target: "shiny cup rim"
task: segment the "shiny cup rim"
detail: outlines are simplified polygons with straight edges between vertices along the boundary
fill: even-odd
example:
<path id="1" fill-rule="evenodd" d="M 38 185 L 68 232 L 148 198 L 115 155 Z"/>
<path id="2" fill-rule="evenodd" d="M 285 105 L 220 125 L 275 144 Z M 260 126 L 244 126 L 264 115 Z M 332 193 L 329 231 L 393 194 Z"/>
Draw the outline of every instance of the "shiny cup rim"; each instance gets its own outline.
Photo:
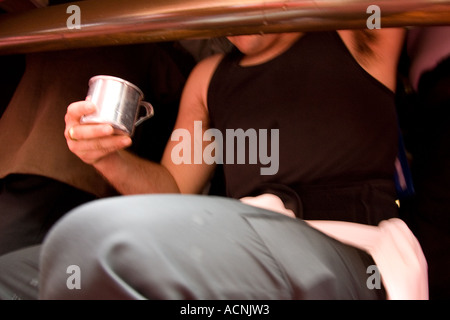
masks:
<path id="1" fill-rule="evenodd" d="M 110 80 L 114 81 L 119 82 L 130 87 L 131 87 L 137 91 L 142 98 L 144 97 L 142 90 L 138 87 L 132 83 L 128 81 L 121 78 L 107 75 L 99 75 L 92 77 L 89 81 L 89 86 L 90 86 L 96 81 L 100 79 L 105 80 Z"/>

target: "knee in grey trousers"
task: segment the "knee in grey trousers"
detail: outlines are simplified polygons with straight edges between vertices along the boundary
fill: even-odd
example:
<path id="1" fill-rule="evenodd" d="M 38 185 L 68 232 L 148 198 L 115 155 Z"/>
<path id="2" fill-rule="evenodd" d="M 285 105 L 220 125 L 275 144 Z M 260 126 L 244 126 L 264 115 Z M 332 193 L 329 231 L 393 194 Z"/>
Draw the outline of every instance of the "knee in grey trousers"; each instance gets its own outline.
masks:
<path id="1" fill-rule="evenodd" d="M 70 212 L 53 228 L 45 240 L 40 259 L 40 299 L 267 299 L 385 299 L 384 291 L 367 289 L 367 267 L 375 262 L 366 253 L 332 239 L 307 225 L 304 221 L 243 204 L 237 200 L 212 196 L 186 195 L 136 195 L 97 200 L 81 206 Z"/>

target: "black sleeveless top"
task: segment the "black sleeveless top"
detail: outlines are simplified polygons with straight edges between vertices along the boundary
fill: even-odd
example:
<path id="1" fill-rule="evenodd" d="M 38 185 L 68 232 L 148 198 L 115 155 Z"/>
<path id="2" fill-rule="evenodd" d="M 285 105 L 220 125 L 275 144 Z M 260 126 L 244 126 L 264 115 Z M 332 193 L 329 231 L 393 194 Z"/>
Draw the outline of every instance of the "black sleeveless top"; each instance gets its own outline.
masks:
<path id="1" fill-rule="evenodd" d="M 224 173 L 228 197 L 239 198 L 269 192 L 276 194 L 301 218 L 341 220 L 375 224 L 384 219 L 396 216 L 397 212 L 394 178 L 398 133 L 394 93 L 366 72 L 354 59 L 336 32 L 306 33 L 290 48 L 279 56 L 263 64 L 243 67 L 239 65 L 242 54 L 236 50 L 224 57 L 212 78 L 208 93 L 208 105 L 212 127 L 220 130 L 224 138 Z M 227 158 L 229 140 L 226 133 L 238 129 L 253 134 L 252 141 L 246 140 L 246 157 L 244 163 L 238 164 L 237 156 L 242 145 L 235 140 L 234 163 Z M 272 173 L 261 175 L 261 168 L 271 168 Z M 250 154 L 257 155 L 257 163 L 253 163 Z M 263 155 L 272 156 L 271 163 Z"/>

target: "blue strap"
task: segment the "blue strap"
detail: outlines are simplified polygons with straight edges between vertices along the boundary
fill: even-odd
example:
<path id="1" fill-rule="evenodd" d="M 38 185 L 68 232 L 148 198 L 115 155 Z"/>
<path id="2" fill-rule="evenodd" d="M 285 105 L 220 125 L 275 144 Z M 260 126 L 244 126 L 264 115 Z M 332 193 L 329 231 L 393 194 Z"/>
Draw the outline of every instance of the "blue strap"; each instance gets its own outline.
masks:
<path id="1" fill-rule="evenodd" d="M 394 176 L 398 198 L 403 199 L 414 195 L 415 191 L 411 172 L 407 158 L 406 154 L 406 150 L 404 144 L 403 135 L 399 129 L 399 146 L 398 155 L 396 159 L 395 168 L 395 176 Z"/>

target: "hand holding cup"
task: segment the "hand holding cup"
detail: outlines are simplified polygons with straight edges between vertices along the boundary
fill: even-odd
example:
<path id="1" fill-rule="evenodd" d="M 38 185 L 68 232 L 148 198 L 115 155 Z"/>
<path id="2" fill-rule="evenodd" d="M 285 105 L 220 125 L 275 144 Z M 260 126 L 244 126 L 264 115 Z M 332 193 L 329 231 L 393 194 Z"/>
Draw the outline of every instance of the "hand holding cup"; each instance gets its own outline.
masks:
<path id="1" fill-rule="evenodd" d="M 88 94 L 86 100 L 73 103 L 68 107 L 65 119 L 66 124 L 65 135 L 69 149 L 87 164 L 94 164 L 107 156 L 131 145 L 134 128 L 145 120 L 153 116 L 153 108 L 148 102 L 142 101 L 143 95 L 139 88 L 124 80 L 107 76 L 91 77 Z M 145 107 L 145 115 L 139 118 L 139 110 Z"/>

